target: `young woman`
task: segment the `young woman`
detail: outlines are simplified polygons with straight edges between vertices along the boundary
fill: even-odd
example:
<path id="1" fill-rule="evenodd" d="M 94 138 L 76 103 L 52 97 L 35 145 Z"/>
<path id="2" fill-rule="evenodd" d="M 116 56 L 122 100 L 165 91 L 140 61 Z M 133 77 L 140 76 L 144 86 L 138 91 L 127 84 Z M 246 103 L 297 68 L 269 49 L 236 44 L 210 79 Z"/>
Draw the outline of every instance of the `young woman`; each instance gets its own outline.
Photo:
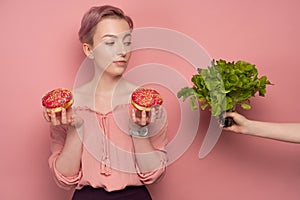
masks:
<path id="1" fill-rule="evenodd" d="M 53 111 L 49 117 L 44 110 L 45 119 L 51 123 L 51 155 L 49 159 L 50 168 L 58 185 L 64 188 L 76 188 L 72 200 L 95 199 L 152 199 L 145 185 L 153 183 L 162 177 L 165 172 L 167 157 L 164 148 L 167 142 L 165 134 L 167 125 L 164 112 L 158 113 L 152 110 L 150 119 L 143 110 L 140 120 L 135 116 L 135 111 L 128 115 L 130 109 L 129 102 L 130 96 L 135 87 L 122 78 L 128 64 L 130 57 L 131 33 L 133 26 L 132 20 L 120 9 L 109 5 L 105 6 L 93 7 L 83 16 L 79 36 L 85 54 L 94 68 L 94 76 L 89 82 L 73 90 L 76 104 L 72 108 L 67 110 L 63 109 L 58 117 Z M 139 133 L 140 130 L 146 131 L 146 138 L 132 133 Z M 152 121 L 146 126 L 148 120 Z"/>
<path id="2" fill-rule="evenodd" d="M 267 138 L 283 141 L 296 143 L 300 143 L 300 123 L 278 123 L 266 122 L 250 120 L 243 116 L 235 112 L 231 112 L 226 114 L 227 117 L 232 117 L 235 122 L 234 126 L 228 127 L 223 129 L 239 133 L 257 136 Z"/>

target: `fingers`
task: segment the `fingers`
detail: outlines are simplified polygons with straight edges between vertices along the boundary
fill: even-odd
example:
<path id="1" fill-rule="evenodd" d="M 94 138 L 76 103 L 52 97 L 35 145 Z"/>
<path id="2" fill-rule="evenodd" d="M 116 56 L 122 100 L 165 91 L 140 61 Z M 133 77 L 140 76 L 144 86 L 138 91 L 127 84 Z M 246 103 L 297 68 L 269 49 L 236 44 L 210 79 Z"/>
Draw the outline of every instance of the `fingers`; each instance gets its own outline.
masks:
<path id="1" fill-rule="evenodd" d="M 132 121 L 140 125 L 141 126 L 145 126 L 147 123 L 147 115 L 145 110 L 141 111 L 137 111 L 140 112 L 141 112 L 141 116 L 139 117 L 140 116 L 136 116 L 136 110 L 134 109 L 132 109 L 131 113 L 131 117 Z"/>
<path id="2" fill-rule="evenodd" d="M 84 121 L 83 119 L 76 115 L 71 108 L 68 109 L 62 108 L 62 111 L 59 113 L 55 113 L 52 109 L 50 113 L 45 112 L 47 111 L 46 110 L 45 108 L 43 113 L 45 120 L 49 122 L 54 126 L 65 125 L 69 125 L 74 127 L 79 128 L 83 125 Z"/>
<path id="3" fill-rule="evenodd" d="M 225 117 L 233 117 L 233 118 L 237 116 L 239 114 L 236 112 L 226 112 Z"/>
<path id="4" fill-rule="evenodd" d="M 57 119 L 56 114 L 54 111 L 55 110 L 51 110 L 50 116 L 50 120 L 53 126 L 56 126 L 61 124 L 59 120 Z"/>
<path id="5" fill-rule="evenodd" d="M 152 108 L 151 111 L 150 117 L 151 115 L 150 121 L 151 123 L 155 122 L 155 121 L 157 117 L 157 112 L 155 108 Z"/>
<path id="6" fill-rule="evenodd" d="M 237 127 L 235 126 L 231 126 L 229 127 L 225 127 L 222 129 L 226 131 L 239 132 Z"/>
<path id="7" fill-rule="evenodd" d="M 131 120 L 141 126 L 144 126 L 150 123 L 153 123 L 159 119 L 162 118 L 163 114 L 163 110 L 161 106 L 156 106 L 152 108 L 151 109 L 150 111 L 142 110 L 144 111 L 137 110 L 133 108 L 131 110 Z"/>
<path id="8" fill-rule="evenodd" d="M 131 116 L 131 117 L 133 121 L 133 122 L 137 122 L 135 111 L 135 109 L 132 109 Z"/>
<path id="9" fill-rule="evenodd" d="M 162 118 L 163 112 L 163 110 L 161 106 L 156 106 L 158 107 L 153 107 L 151 110 L 151 117 L 150 122 L 152 123 L 161 118 Z"/>
<path id="10" fill-rule="evenodd" d="M 61 123 L 63 124 L 67 124 L 68 122 L 67 118 L 66 109 L 62 108 L 61 115 Z"/>
<path id="11" fill-rule="evenodd" d="M 142 112 L 140 124 L 141 126 L 145 126 L 147 121 L 146 111 L 144 109 Z"/>
<path id="12" fill-rule="evenodd" d="M 43 113 L 43 115 L 46 121 L 50 122 L 51 120 L 47 111 L 46 112 L 46 108 L 44 108 Z"/>
<path id="13" fill-rule="evenodd" d="M 60 112 L 59 114 L 54 112 L 54 110 L 51 110 L 50 114 L 46 113 L 45 115 L 44 113 L 44 116 L 47 121 L 52 123 L 52 125 L 57 126 L 57 125 L 70 124 L 72 121 L 72 112 L 68 111 L 68 113 L 65 108 L 62 108 L 61 114 Z"/>
<path id="14" fill-rule="evenodd" d="M 231 126 L 222 128 L 227 131 L 231 131 L 237 133 L 246 133 L 248 129 L 249 125 L 249 121 L 250 122 L 247 118 L 240 114 L 236 112 L 228 112 L 227 114 L 226 112 L 226 117 L 232 117 L 235 123 Z"/>
<path id="15" fill-rule="evenodd" d="M 163 113 L 163 109 L 162 106 L 159 106 L 155 108 L 156 112 L 156 119 L 158 119 L 162 118 Z"/>

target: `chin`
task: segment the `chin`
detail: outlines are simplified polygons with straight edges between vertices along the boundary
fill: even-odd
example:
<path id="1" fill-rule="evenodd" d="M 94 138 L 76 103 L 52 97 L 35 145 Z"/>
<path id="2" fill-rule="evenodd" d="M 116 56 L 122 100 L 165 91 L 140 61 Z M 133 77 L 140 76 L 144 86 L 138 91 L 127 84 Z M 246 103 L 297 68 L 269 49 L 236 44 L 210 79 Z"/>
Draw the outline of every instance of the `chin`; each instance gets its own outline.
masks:
<path id="1" fill-rule="evenodd" d="M 123 71 L 118 71 L 110 72 L 109 74 L 114 77 L 121 77 L 125 72 L 125 70 L 121 70 Z"/>
<path id="2" fill-rule="evenodd" d="M 123 68 L 119 68 L 114 70 L 114 74 L 119 75 L 123 75 L 125 73 L 126 69 L 126 67 L 121 67 Z"/>

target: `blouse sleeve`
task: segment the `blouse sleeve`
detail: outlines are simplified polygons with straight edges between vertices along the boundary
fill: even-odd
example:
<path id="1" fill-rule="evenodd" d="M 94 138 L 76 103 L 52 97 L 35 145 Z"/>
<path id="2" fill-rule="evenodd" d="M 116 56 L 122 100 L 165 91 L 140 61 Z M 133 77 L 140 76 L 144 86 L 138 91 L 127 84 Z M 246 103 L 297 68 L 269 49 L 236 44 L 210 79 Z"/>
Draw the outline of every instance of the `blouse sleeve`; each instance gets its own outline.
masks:
<path id="1" fill-rule="evenodd" d="M 48 160 L 48 162 L 52 176 L 53 176 L 55 181 L 58 186 L 64 189 L 71 189 L 75 187 L 78 183 L 82 175 L 82 174 L 81 170 L 77 175 L 71 177 L 67 177 L 61 174 L 57 169 L 55 163 L 63 148 L 65 142 L 67 130 L 67 127 L 63 125 L 59 126 L 50 126 L 50 146 L 51 154 Z"/>
<path id="2" fill-rule="evenodd" d="M 165 145 L 166 146 L 168 141 L 167 140 L 166 134 L 167 130 L 167 122 L 168 121 L 164 120 L 164 125 L 163 125 L 158 133 L 151 137 L 150 136 L 150 140 L 154 148 L 156 149 L 158 154 L 159 154 L 160 160 L 160 166 L 155 170 L 151 172 L 143 173 L 137 168 L 139 179 L 145 184 L 151 184 L 158 181 L 162 178 L 165 173 L 167 164 L 167 153 L 165 149 Z"/>

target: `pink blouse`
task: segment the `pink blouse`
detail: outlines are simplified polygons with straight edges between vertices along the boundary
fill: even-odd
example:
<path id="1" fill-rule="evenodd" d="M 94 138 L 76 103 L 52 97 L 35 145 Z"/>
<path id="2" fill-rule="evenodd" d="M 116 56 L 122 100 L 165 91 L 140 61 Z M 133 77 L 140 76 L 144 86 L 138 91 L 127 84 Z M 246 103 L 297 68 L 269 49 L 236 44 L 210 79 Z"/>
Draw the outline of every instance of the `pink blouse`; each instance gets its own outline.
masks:
<path id="1" fill-rule="evenodd" d="M 116 107 L 113 111 L 106 114 L 98 113 L 87 107 L 76 107 L 75 112 L 84 119 L 84 133 L 80 136 L 83 143 L 83 149 L 81 159 L 81 168 L 78 174 L 72 177 L 67 177 L 63 175 L 56 169 L 55 164 L 56 160 L 61 152 L 63 148 L 67 132 L 67 126 L 50 126 L 51 146 L 51 155 L 49 159 L 49 166 L 56 182 L 61 187 L 67 189 L 75 188 L 79 189 L 86 185 L 89 185 L 96 188 L 101 187 L 108 191 L 119 190 L 131 185 L 136 185 L 151 184 L 160 178 L 165 172 L 167 161 L 166 151 L 163 149 L 167 143 L 166 134 L 167 125 L 165 115 L 159 121 L 147 126 L 151 135 L 149 139 L 154 147 L 160 155 L 160 166 L 156 169 L 150 172 L 145 173 L 141 173 L 136 162 L 132 138 L 128 134 L 129 128 L 128 105 L 122 105 Z"/>

